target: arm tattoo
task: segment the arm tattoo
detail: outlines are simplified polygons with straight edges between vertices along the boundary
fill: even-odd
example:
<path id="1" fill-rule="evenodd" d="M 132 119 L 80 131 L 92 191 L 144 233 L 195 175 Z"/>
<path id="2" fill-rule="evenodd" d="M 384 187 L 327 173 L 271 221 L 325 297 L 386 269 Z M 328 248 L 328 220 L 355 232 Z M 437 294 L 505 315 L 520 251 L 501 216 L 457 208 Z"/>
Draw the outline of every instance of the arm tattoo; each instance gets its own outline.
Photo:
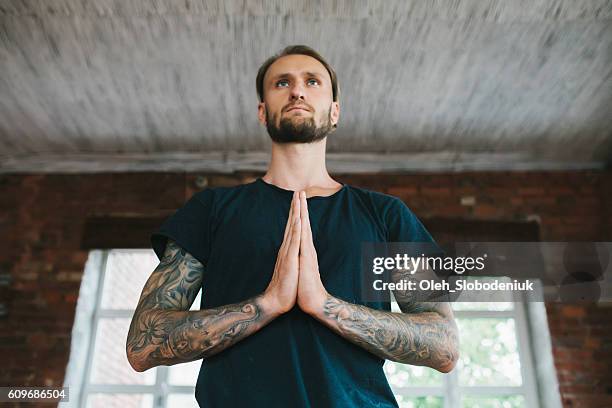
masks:
<path id="1" fill-rule="evenodd" d="M 397 313 L 377 310 L 365 306 L 353 304 L 328 295 L 324 306 L 322 322 L 346 339 L 382 358 L 403 363 L 434 368 L 442 372 L 450 372 L 458 360 L 458 336 L 457 327 L 449 303 L 413 302 L 395 294 L 402 313 Z"/>
<path id="2" fill-rule="evenodd" d="M 256 299 L 250 299 L 244 302 L 230 305 L 219 308 L 188 312 L 182 311 L 145 311 L 135 322 L 134 330 L 128 340 L 128 348 L 136 365 L 146 369 L 158 365 L 171 365 L 209 357 L 221 351 L 258 330 L 263 324 L 262 312 Z"/>
<path id="3" fill-rule="evenodd" d="M 158 267 L 154 271 L 144 287 L 138 307 L 143 309 L 147 308 L 175 310 L 188 310 L 201 287 L 204 267 L 199 261 L 172 241 L 168 240 L 165 252 Z"/>
<path id="4" fill-rule="evenodd" d="M 450 371 L 456 362 L 457 356 L 456 348 L 457 336 L 455 324 L 434 310 L 415 314 L 387 312 L 373 309 L 360 305 L 352 304 L 329 295 L 324 306 L 325 323 L 346 339 L 364 348 L 379 357 L 407 364 L 428 366 L 444 372 Z"/>
<path id="5" fill-rule="evenodd" d="M 130 326 L 126 347 L 129 361 L 138 372 L 159 365 L 171 365 L 195 360 L 212 356 L 257 331 L 272 319 L 262 309 L 259 296 L 238 303 L 211 309 L 195 311 L 188 311 L 200 288 L 202 281 L 203 265 L 188 253 L 169 240 L 162 260 L 145 285 L 141 297 Z"/>

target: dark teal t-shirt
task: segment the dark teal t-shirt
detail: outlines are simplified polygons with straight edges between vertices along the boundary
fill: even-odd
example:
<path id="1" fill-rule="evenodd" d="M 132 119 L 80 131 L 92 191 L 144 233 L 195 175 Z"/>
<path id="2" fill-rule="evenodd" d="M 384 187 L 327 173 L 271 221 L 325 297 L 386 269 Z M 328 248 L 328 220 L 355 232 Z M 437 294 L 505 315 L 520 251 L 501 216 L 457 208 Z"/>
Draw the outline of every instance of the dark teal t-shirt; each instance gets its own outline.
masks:
<path id="1" fill-rule="evenodd" d="M 383 370 L 384 360 L 345 339 L 296 307 L 277 318 L 257 332 L 212 357 L 203 360 L 196 386 L 196 399 L 202 407 L 398 407 Z M 282 242 L 293 192 L 259 180 L 241 186 L 208 188 L 195 194 L 186 204 L 169 217 L 151 238 L 153 249 L 161 260 L 168 237 L 204 264 L 201 308 L 205 309 L 240 302 L 262 293 L 270 282 L 279 248 Z M 360 274 L 362 242 L 435 242 L 411 210 L 397 197 L 346 185 L 340 190 L 329 197 L 312 197 L 307 200 L 314 243 L 317 253 L 322 282 L 330 294 L 346 301 L 390 311 L 389 297 L 379 302 L 362 302 Z"/>

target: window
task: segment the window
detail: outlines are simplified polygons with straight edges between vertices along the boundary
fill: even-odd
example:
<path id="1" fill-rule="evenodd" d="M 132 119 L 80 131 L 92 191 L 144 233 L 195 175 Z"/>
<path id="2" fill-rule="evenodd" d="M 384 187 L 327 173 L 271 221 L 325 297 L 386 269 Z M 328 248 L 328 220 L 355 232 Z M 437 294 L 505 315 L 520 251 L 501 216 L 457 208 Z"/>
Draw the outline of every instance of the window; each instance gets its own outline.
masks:
<path id="1" fill-rule="evenodd" d="M 523 302 L 460 302 L 452 303 L 460 334 L 460 359 L 456 367 L 451 373 L 443 374 L 429 368 L 406 365 L 387 361 L 384 367 L 389 382 L 401 408 L 503 408 L 538 407 L 538 402 L 529 339 L 529 332 Z M 395 312 L 400 310 L 394 301 L 392 308 Z"/>
<path id="2" fill-rule="evenodd" d="M 142 373 L 135 372 L 130 366 L 125 353 L 125 344 L 130 322 L 145 282 L 158 264 L 158 259 L 152 250 L 111 250 L 107 251 L 92 251 L 86 267 L 77 308 L 77 318 L 73 332 L 73 342 L 68 372 L 70 379 L 65 382 L 70 388 L 70 399 L 73 406 L 92 408 L 132 408 L 199 407 L 194 396 L 196 383 L 201 361 L 175 365 L 155 367 Z M 199 310 L 200 300 L 199 294 L 192 306 L 192 310 Z M 76 358 L 79 354 L 84 357 L 83 363 L 77 366 Z M 80 372 L 82 381 L 77 381 Z"/>

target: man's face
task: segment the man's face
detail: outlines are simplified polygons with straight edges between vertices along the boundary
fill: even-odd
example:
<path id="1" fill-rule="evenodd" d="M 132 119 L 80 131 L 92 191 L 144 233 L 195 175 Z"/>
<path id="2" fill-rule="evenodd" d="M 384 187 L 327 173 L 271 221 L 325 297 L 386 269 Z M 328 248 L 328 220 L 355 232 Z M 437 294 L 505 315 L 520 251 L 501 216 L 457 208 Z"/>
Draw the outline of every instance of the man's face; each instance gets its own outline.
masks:
<path id="1" fill-rule="evenodd" d="M 263 87 L 264 101 L 258 105 L 258 116 L 261 123 L 265 125 L 273 141 L 280 143 L 311 143 L 325 138 L 333 129 L 333 125 L 338 122 L 339 112 L 339 104 L 333 101 L 333 95 L 330 75 L 322 64 L 314 58 L 304 55 L 290 55 L 279 58 L 271 65 L 264 76 Z"/>

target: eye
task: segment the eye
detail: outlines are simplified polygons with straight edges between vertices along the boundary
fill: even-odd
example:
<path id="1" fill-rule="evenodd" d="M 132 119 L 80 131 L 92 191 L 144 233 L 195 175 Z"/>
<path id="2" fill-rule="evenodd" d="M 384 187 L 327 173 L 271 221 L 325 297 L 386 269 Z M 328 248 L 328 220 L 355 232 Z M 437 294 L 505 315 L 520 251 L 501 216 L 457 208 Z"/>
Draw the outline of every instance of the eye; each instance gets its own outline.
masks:
<path id="1" fill-rule="evenodd" d="M 319 81 L 316 79 L 312 78 L 307 81 L 308 84 L 319 85 Z"/>
<path id="2" fill-rule="evenodd" d="M 288 85 L 288 81 L 286 79 L 282 79 L 278 81 L 277 80 L 276 85 L 277 87 L 282 86 Z"/>

